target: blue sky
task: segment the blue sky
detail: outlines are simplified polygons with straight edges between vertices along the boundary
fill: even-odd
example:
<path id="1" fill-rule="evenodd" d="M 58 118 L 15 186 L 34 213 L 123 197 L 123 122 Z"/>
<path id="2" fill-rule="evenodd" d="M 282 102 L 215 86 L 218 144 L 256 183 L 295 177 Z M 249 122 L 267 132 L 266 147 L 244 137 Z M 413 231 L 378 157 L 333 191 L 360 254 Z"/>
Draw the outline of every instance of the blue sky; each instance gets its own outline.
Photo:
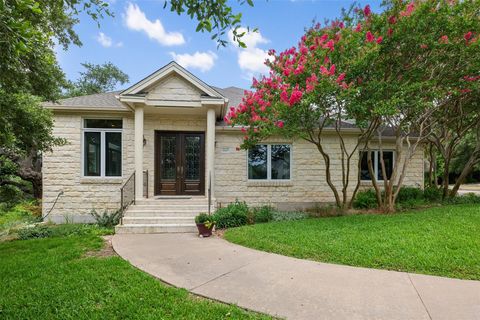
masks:
<path id="1" fill-rule="evenodd" d="M 260 33 L 248 35 L 245 39 L 249 48 L 240 49 L 233 45 L 223 48 L 217 48 L 216 42 L 212 41 L 209 33 L 195 33 L 196 23 L 187 16 L 180 16 L 163 9 L 163 0 L 110 0 L 111 8 L 116 17 L 107 17 L 100 21 L 100 28 L 86 16 L 80 16 L 80 22 L 76 29 L 83 43 L 82 47 L 70 47 L 68 51 L 57 50 L 58 61 L 69 79 L 75 80 L 82 69 L 79 63 L 88 62 L 99 64 L 110 61 L 130 76 L 130 84 L 135 83 L 172 60 L 177 61 L 208 84 L 221 87 L 236 86 L 249 89 L 252 76 L 257 76 L 266 70 L 262 63 L 268 49 L 283 50 L 297 44 L 306 26 L 310 26 L 313 19 L 322 22 L 339 16 L 342 7 L 347 8 L 353 1 L 325 1 L 283 0 L 255 1 L 255 5 L 252 9 L 246 5 L 240 6 L 235 2 L 231 2 L 237 11 L 243 13 L 243 24 L 259 28 Z M 374 11 L 379 10 L 379 1 L 368 1 Z M 360 2 L 363 6 L 368 2 Z"/>

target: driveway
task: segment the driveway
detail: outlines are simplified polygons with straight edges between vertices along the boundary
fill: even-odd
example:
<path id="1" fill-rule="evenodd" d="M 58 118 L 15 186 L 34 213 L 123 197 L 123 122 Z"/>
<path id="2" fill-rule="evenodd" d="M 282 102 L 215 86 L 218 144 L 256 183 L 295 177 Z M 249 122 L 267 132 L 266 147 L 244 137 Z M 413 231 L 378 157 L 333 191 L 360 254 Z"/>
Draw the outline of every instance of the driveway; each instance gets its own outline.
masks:
<path id="1" fill-rule="evenodd" d="M 253 310 L 290 319 L 459 319 L 480 319 L 480 281 L 461 280 L 399 272 L 336 265 L 297 259 L 258 251 L 235 245 L 216 237 L 202 239 L 193 234 L 118 234 L 113 237 L 113 247 L 118 254 L 140 269 L 172 285 L 184 288 L 196 294 Z"/>
<path id="2" fill-rule="evenodd" d="M 464 195 L 469 193 L 473 193 L 477 195 L 480 195 L 480 184 L 464 184 L 462 185 L 461 185 L 458 191 L 458 192 L 460 195 Z"/>

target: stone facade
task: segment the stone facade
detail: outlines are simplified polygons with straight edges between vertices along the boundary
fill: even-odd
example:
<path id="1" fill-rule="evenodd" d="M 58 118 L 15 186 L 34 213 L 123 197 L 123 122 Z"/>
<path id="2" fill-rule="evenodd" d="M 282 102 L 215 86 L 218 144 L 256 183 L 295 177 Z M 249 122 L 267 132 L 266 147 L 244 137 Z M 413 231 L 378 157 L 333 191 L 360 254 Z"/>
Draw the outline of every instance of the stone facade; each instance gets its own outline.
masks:
<path id="1" fill-rule="evenodd" d="M 101 118 L 123 118 L 122 148 L 123 152 L 122 177 L 116 178 L 82 177 L 82 122 L 84 118 L 99 117 L 98 113 L 79 113 L 55 112 L 55 120 L 54 135 L 67 139 L 68 143 L 44 154 L 43 159 L 44 193 L 42 214 L 46 215 L 50 210 L 59 192 L 63 191 L 48 218 L 56 222 L 75 221 L 91 221 L 90 210 L 95 209 L 100 212 L 106 209 L 112 211 L 120 208 L 120 187 L 134 171 L 134 121 L 132 113 L 103 113 Z M 247 151 L 236 149 L 241 143 L 243 135 L 238 131 L 225 130 L 221 127 L 217 127 L 215 153 L 215 199 L 219 207 L 239 199 L 253 205 L 270 204 L 284 210 L 300 209 L 320 203 L 334 203 L 334 197 L 325 180 L 325 167 L 323 159 L 314 145 L 303 140 L 289 141 L 282 139 L 270 139 L 267 143 L 286 143 L 292 145 L 291 156 L 292 168 L 290 181 L 252 181 L 247 179 Z M 206 132 L 206 119 L 203 113 L 185 116 L 163 114 L 146 109 L 144 121 L 144 170 L 148 170 L 149 197 L 154 196 L 154 134 L 156 130 L 171 131 L 189 131 Z M 339 144 L 334 134 L 325 133 L 325 150 L 331 155 L 332 182 L 340 189 L 342 176 Z M 405 185 L 423 187 L 423 151 L 420 147 L 411 162 L 404 183 Z M 352 168 L 349 191 L 354 189 L 357 176 L 356 165 L 358 157 L 357 152 L 352 159 Z M 353 134 L 345 134 L 346 147 L 351 149 L 355 146 L 357 137 Z M 362 188 L 370 187 L 370 182 L 362 182 Z"/>
<path id="2" fill-rule="evenodd" d="M 255 205 L 269 204 L 283 210 L 289 210 L 302 209 L 322 203 L 335 203 L 335 198 L 325 179 L 325 166 L 322 156 L 313 144 L 304 140 L 288 141 L 281 139 L 271 139 L 265 143 L 292 144 L 291 155 L 292 169 L 290 181 L 253 181 L 247 179 L 247 151 L 235 148 L 241 145 L 243 134 L 217 131 L 216 139 L 217 143 L 215 158 L 216 186 L 215 192 L 217 203 L 220 207 L 237 199 Z M 324 137 L 325 151 L 331 156 L 331 168 L 332 182 L 341 193 L 342 179 L 341 154 L 338 139 L 335 135 L 326 133 Z M 420 148 L 413 157 L 404 181 L 404 185 L 423 188 L 423 152 Z M 356 164 L 358 160 L 358 152 L 352 158 L 352 170 L 350 174 L 349 193 L 351 194 L 355 187 L 357 179 L 357 171 Z M 355 148 L 357 136 L 351 134 L 344 137 L 345 145 L 348 150 Z M 365 189 L 371 187 L 371 181 L 361 181 L 361 188 Z M 386 148 L 393 148 L 394 144 L 385 144 Z"/>
<path id="3" fill-rule="evenodd" d="M 119 114 L 102 114 L 102 118 L 123 118 L 122 149 L 122 158 L 123 176 L 118 178 L 107 178 L 83 177 L 82 170 L 82 119 L 87 118 L 99 118 L 96 113 L 57 113 L 55 115 L 55 124 L 53 132 L 55 136 L 64 138 L 68 141 L 66 145 L 55 147 L 52 152 L 46 152 L 43 156 L 43 188 L 44 192 L 42 204 L 44 216 L 48 214 L 48 219 L 57 222 L 73 221 L 78 222 L 91 221 L 90 211 L 94 208 L 98 212 L 105 210 L 113 211 L 119 208 L 120 198 L 120 187 L 124 181 L 133 170 L 134 153 L 133 142 L 133 117 Z M 64 194 L 59 197 L 57 202 L 49 214 L 49 212 L 60 191 Z"/>

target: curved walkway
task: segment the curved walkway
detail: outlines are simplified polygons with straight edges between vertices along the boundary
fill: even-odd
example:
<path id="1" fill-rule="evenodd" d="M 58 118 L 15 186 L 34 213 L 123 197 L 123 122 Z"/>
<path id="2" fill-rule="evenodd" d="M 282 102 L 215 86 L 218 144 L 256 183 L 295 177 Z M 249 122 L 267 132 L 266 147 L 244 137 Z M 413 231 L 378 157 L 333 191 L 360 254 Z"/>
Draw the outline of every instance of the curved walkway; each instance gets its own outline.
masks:
<path id="1" fill-rule="evenodd" d="M 233 303 L 245 308 L 292 319 L 480 319 L 480 281 L 461 280 L 391 271 L 344 266 L 297 259 L 258 251 L 239 246 L 218 238 L 199 238 L 193 234 L 118 234 L 113 237 L 114 250 L 122 257 L 138 268 L 174 286 L 185 288 L 196 294 L 229 303 Z"/>

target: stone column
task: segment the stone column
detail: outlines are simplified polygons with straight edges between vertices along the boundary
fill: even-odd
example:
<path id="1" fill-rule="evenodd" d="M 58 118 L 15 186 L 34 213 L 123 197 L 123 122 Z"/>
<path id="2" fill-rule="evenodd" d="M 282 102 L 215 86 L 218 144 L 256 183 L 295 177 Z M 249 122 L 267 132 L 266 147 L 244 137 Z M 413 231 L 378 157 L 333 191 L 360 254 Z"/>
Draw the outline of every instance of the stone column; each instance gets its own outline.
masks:
<path id="1" fill-rule="evenodd" d="M 209 179 L 210 181 L 211 190 L 211 194 L 212 200 L 214 197 L 214 185 L 215 177 L 214 173 L 215 159 L 215 124 L 216 120 L 215 109 L 212 107 L 207 110 L 207 120 L 206 143 L 206 195 L 208 196 Z"/>
<path id="2" fill-rule="evenodd" d="M 144 109 L 143 105 L 135 105 L 135 130 L 134 134 L 135 148 L 135 195 L 136 199 L 143 199 L 143 143 L 144 121 Z"/>

